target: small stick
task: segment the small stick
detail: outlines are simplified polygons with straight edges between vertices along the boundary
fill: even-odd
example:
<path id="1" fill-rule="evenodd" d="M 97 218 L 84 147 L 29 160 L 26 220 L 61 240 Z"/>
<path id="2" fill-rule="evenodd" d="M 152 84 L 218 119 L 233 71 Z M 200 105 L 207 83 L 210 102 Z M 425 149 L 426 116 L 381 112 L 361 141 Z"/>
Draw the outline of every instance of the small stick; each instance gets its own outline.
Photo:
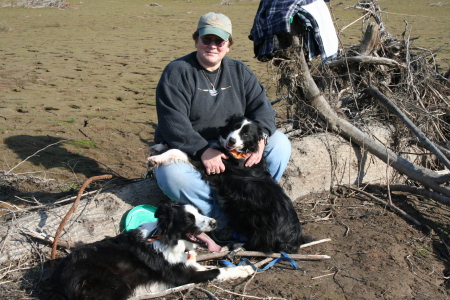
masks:
<path id="1" fill-rule="evenodd" d="M 50 236 L 38 233 L 38 232 L 33 231 L 26 229 L 21 229 L 21 230 L 23 233 L 32 237 L 40 240 L 52 245 L 54 241 L 54 238 Z M 68 249 L 72 248 L 74 245 L 67 240 L 63 240 L 59 239 L 57 245 L 61 247 L 64 247 Z"/>
<path id="2" fill-rule="evenodd" d="M 266 254 L 266 253 L 255 251 L 242 251 L 235 253 L 235 256 L 245 256 L 262 257 L 277 258 L 281 257 L 281 254 L 279 253 Z M 294 259 L 295 260 L 319 260 L 328 259 L 331 257 L 327 255 L 313 255 L 293 254 L 289 254 L 290 258 Z M 221 252 L 202 255 L 201 255 L 197 257 L 197 261 L 201 261 L 219 258 L 226 256 L 231 251 L 224 251 L 226 252 Z"/>
<path id="3" fill-rule="evenodd" d="M 235 254 L 235 256 L 250 256 L 259 257 L 264 256 L 262 257 L 278 258 L 282 256 L 280 253 L 264 254 L 266 253 L 255 251 L 243 251 Z M 291 258 L 295 260 L 320 260 L 332 258 L 330 256 L 326 255 L 313 255 L 293 254 L 288 254 L 290 258 Z"/>
<path id="4" fill-rule="evenodd" d="M 25 208 L 19 209 L 22 211 L 27 211 L 45 207 L 49 206 L 53 206 L 59 204 L 65 203 L 77 198 L 77 196 L 73 196 L 71 197 L 54 202 L 46 204 L 42 204 L 38 206 L 27 207 Z M 98 190 L 93 190 L 95 191 L 90 191 L 83 194 L 82 196 L 85 196 L 97 193 L 100 191 Z M 21 200 L 26 201 L 26 200 L 19 198 L 17 196 L 15 197 Z"/>
<path id="5" fill-rule="evenodd" d="M 197 257 L 197 261 L 202 261 L 214 259 L 223 257 L 229 254 L 231 251 L 227 250 L 227 251 L 212 253 L 201 255 Z M 262 256 L 266 256 L 271 258 L 275 258 L 280 257 L 280 255 L 276 256 L 271 255 L 267 255 L 261 252 L 257 252 L 241 251 L 242 252 L 238 252 L 234 255 L 239 256 L 253 256 L 251 255 L 246 255 L 249 253 L 253 254 L 258 253 L 258 255 L 252 255 L 258 257 Z M 300 247 L 301 249 L 322 243 L 331 241 L 330 237 L 316 241 L 310 242 L 311 243 L 302 244 Z M 302 260 L 300 259 L 309 260 L 313 260 L 315 259 L 310 259 L 311 255 L 289 254 L 290 258 L 297 259 Z M 319 259 L 327 259 L 331 257 L 329 257 L 322 257 Z M 301 258 L 295 258 L 299 256 Z"/>
<path id="6" fill-rule="evenodd" d="M 197 261 L 203 261 L 210 260 L 214 259 L 221 258 L 229 254 L 232 251 L 221 251 L 223 252 L 218 252 L 205 254 L 197 256 Z"/>
<path id="7" fill-rule="evenodd" d="M 364 13 L 364 15 L 355 20 L 349 24 L 343 27 L 339 30 L 339 33 L 342 33 L 345 29 L 349 27 L 363 18 L 366 17 L 367 13 L 368 12 Z"/>
<path id="8" fill-rule="evenodd" d="M 84 182 L 79 191 L 77 195 L 77 197 L 72 206 L 67 213 L 61 222 L 56 232 L 53 243 L 52 247 L 51 256 L 51 260 L 54 260 L 56 256 L 56 250 L 58 243 L 59 237 L 66 223 L 77 207 L 80 200 L 82 196 L 84 191 L 91 182 L 97 180 L 106 179 L 110 179 L 114 176 L 107 174 L 109 175 L 104 175 L 96 176 L 89 178 Z"/>
<path id="9" fill-rule="evenodd" d="M 37 151 L 33 154 L 29 156 L 22 161 L 14 167 L 5 173 L 5 175 L 9 175 L 12 171 L 23 163 L 25 162 L 32 157 L 37 155 L 40 152 L 45 150 L 50 147 L 58 144 L 63 143 L 70 140 L 71 139 L 66 139 L 68 140 L 61 140 L 55 143 L 48 145 L 45 147 Z"/>
<path id="10" fill-rule="evenodd" d="M 313 280 L 322 278 L 330 276 L 332 276 L 336 273 L 331 273 L 327 274 L 311 278 Z"/>
<path id="11" fill-rule="evenodd" d="M 338 223 L 342 225 L 342 226 L 346 228 L 346 230 L 344 234 L 344 237 L 347 237 L 349 233 L 350 229 L 348 226 L 341 221 L 338 221 Z"/>
<path id="12" fill-rule="evenodd" d="M 254 264 L 255 267 L 259 268 L 264 265 L 271 262 L 274 259 L 272 258 L 267 258 L 259 262 Z"/>
<path id="13" fill-rule="evenodd" d="M 311 243 L 306 243 L 301 245 L 300 248 L 304 248 L 308 247 L 322 243 L 331 241 L 331 239 L 329 238 L 325 238 L 327 239 L 322 239 L 317 241 L 309 242 Z"/>

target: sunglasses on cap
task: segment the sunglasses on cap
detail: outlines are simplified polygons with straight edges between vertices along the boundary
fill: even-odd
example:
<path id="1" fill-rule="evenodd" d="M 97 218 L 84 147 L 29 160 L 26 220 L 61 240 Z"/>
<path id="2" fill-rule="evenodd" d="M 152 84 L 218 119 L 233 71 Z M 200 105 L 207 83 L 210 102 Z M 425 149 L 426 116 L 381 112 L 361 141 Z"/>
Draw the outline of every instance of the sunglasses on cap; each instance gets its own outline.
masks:
<path id="1" fill-rule="evenodd" d="M 203 44 L 207 46 L 213 43 L 218 47 L 223 47 L 227 41 L 228 40 L 218 39 L 214 40 L 214 39 L 202 37 L 200 38 Z"/>

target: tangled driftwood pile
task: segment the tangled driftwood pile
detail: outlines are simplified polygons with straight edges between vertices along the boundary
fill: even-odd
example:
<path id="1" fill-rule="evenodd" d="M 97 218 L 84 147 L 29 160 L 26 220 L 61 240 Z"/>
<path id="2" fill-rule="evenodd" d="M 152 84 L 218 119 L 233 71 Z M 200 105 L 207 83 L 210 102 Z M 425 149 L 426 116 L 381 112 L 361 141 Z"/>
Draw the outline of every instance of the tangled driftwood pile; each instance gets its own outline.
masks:
<path id="1" fill-rule="evenodd" d="M 435 53 L 426 49 L 413 47 L 407 25 L 401 40 L 394 39 L 384 27 L 377 1 L 363 1 L 353 7 L 362 10 L 366 31 L 360 45 L 342 49 L 337 58 L 326 64 L 305 61 L 305 49 L 301 45 L 301 35 L 295 32 L 294 26 L 291 34 L 292 46 L 279 55 L 273 62 L 278 66 L 279 82 L 278 91 L 284 95 L 288 102 L 286 113 L 291 124 L 305 135 L 330 130 L 335 132 L 376 156 L 398 172 L 399 176 L 394 182 L 403 184 L 390 185 L 390 190 L 400 190 L 424 194 L 450 206 L 450 190 L 447 186 L 450 177 L 447 173 L 450 168 L 449 156 L 450 138 L 449 110 L 450 90 L 449 72 L 441 73 L 435 61 Z M 374 139 L 366 129 L 370 124 L 389 124 L 393 131 L 393 143 L 386 145 Z M 411 148 L 418 159 L 411 162 L 404 158 L 405 151 L 411 152 Z"/>

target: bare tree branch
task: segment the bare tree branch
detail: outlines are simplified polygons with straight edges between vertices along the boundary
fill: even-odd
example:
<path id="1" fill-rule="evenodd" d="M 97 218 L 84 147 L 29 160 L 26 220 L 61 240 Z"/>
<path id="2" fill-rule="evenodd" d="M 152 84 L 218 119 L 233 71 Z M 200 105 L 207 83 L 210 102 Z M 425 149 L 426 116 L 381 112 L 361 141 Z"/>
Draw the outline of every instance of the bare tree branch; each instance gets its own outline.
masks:
<path id="1" fill-rule="evenodd" d="M 392 191 L 399 191 L 411 193 L 421 195 L 429 198 L 439 202 L 450 206 L 450 197 L 447 197 L 434 192 L 423 188 L 406 185 L 394 184 L 396 185 L 390 185 L 391 192 Z"/>
<path id="2" fill-rule="evenodd" d="M 382 102 L 385 106 L 399 117 L 401 121 L 405 123 L 408 128 L 419 138 L 420 142 L 424 144 L 426 148 L 436 155 L 437 158 L 450 170 L 450 162 L 434 143 L 429 140 L 423 133 L 395 104 L 375 87 L 371 87 L 366 90 L 372 95 Z"/>

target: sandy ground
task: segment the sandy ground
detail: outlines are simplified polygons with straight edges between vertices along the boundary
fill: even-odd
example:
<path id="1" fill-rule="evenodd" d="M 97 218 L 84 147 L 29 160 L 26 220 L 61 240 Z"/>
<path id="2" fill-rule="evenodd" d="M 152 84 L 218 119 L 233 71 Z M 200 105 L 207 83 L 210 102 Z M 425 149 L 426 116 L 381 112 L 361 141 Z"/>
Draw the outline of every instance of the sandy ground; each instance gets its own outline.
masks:
<path id="1" fill-rule="evenodd" d="M 247 39 L 259 1 L 255 1 L 169 0 L 158 1 L 157 6 L 148 1 L 137 0 L 127 1 L 90 0 L 70 3 L 70 9 L 0 8 L 0 132 L 3 142 L 0 146 L 0 170 L 5 173 L 40 177 L 46 181 L 19 182 L 0 185 L 0 200 L 20 206 L 28 205 L 14 196 L 46 202 L 74 192 L 87 177 L 107 173 L 115 173 L 127 178 L 142 178 L 146 170 L 147 147 L 152 144 L 156 122 L 154 93 L 159 76 L 167 63 L 194 50 L 191 34 L 200 15 L 210 11 L 223 12 L 233 20 L 235 44 L 229 56 L 243 60 L 253 69 L 267 89 L 271 99 L 277 98 L 272 67 L 253 58 L 252 42 Z M 302 253 L 331 255 L 331 260 L 316 262 L 300 262 L 301 270 L 294 271 L 282 264 L 256 276 L 249 281 L 220 285 L 226 292 L 211 286 L 204 287 L 221 299 L 232 299 L 231 291 L 259 297 L 277 297 L 292 299 L 449 299 L 450 251 L 446 245 L 450 245 L 449 210 L 429 200 L 408 196 L 395 197 L 394 202 L 419 219 L 423 226 L 414 226 L 388 210 L 356 194 L 338 192 L 334 194 L 314 195 L 296 200 L 299 215 L 304 225 L 304 232 L 313 239 L 332 238 L 331 242 L 305 249 Z M 450 36 L 448 32 L 450 2 L 379 0 L 386 26 L 393 36 L 401 37 L 407 21 L 410 37 L 421 37 L 413 42 L 415 46 L 435 50 L 448 45 L 438 53 L 437 61 L 442 73 L 450 67 Z M 23 272 L 10 272 L 0 265 L 0 299 L 46 299 L 39 291 L 48 264 L 22 266 Z M 346 9 L 357 2 L 346 0 L 330 2 L 337 28 L 343 28 L 361 15 L 361 11 Z M 359 22 L 344 30 L 340 35 L 342 46 L 358 44 L 361 37 Z M 208 298 L 202 291 L 196 290 L 167 298 L 199 299 Z M 384 191 L 373 191 L 384 198 Z M 2 202 L 0 207 L 9 206 Z"/>

